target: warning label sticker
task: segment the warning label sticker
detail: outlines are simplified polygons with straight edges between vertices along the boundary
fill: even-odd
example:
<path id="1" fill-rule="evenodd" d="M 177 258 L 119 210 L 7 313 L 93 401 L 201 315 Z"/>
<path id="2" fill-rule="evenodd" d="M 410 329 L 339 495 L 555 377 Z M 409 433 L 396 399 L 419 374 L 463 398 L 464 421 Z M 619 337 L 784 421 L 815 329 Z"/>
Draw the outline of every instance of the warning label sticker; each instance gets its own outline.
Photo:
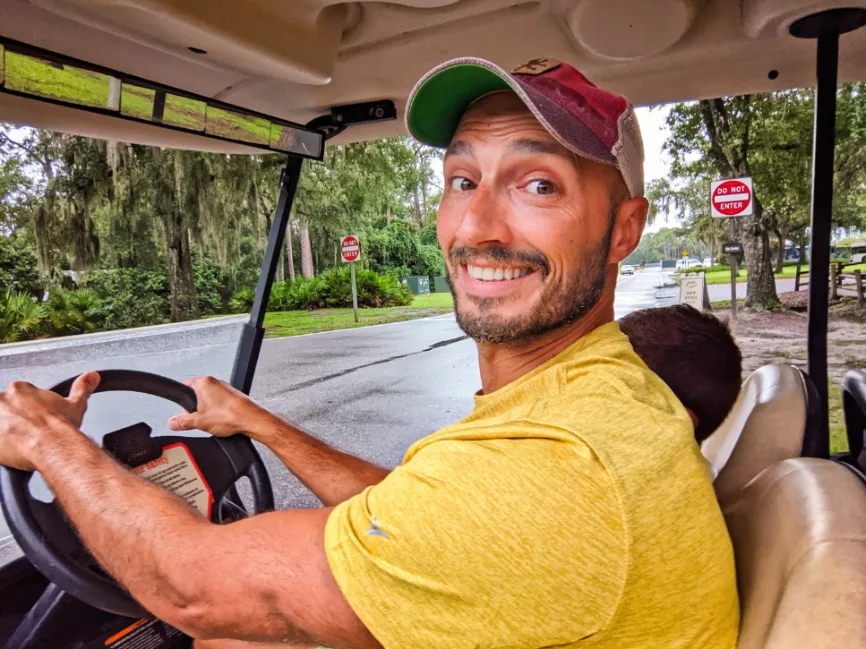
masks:
<path id="1" fill-rule="evenodd" d="M 213 497 L 211 489 L 203 477 L 199 468 L 185 444 L 179 442 L 174 444 L 164 447 L 162 455 L 158 458 L 132 469 L 133 472 L 153 483 L 171 491 L 181 498 L 210 520 Z"/>
<path id="2" fill-rule="evenodd" d="M 183 647 L 189 647 L 190 639 L 177 629 L 159 620 L 151 618 L 144 618 L 117 630 L 117 624 L 112 625 L 114 629 L 104 628 L 99 635 L 82 645 L 83 649 L 179 649 Z"/>

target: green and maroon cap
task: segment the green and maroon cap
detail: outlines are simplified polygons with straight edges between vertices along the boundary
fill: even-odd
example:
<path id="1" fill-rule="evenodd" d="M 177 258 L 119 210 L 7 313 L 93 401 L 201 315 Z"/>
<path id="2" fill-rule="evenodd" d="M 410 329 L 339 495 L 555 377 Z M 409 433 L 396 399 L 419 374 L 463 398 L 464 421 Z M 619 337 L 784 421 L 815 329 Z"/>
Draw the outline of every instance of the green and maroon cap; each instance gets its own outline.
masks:
<path id="1" fill-rule="evenodd" d="M 515 92 L 549 133 L 566 148 L 581 156 L 618 169 L 631 196 L 642 196 L 644 189 L 643 169 L 644 155 L 640 129 L 632 106 L 626 99 L 596 86 L 572 66 L 553 59 L 535 59 L 508 72 L 490 61 L 478 58 L 466 57 L 448 61 L 432 69 L 419 80 L 410 94 L 406 114 L 406 124 L 410 133 L 421 142 L 436 147 L 447 147 L 450 142 L 462 116 L 469 106 L 479 99 L 494 92 L 508 90 Z"/>

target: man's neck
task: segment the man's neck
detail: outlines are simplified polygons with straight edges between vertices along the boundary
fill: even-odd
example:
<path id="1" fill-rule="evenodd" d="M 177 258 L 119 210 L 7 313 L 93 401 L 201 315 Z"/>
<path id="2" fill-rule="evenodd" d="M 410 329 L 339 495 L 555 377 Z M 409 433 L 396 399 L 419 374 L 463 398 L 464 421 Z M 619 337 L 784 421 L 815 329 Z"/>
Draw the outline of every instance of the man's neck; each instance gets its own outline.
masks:
<path id="1" fill-rule="evenodd" d="M 479 363 L 483 394 L 490 394 L 533 370 L 559 354 L 580 338 L 614 319 L 613 298 L 612 292 L 605 291 L 596 305 L 579 320 L 524 342 L 495 344 L 491 343 L 478 343 Z"/>

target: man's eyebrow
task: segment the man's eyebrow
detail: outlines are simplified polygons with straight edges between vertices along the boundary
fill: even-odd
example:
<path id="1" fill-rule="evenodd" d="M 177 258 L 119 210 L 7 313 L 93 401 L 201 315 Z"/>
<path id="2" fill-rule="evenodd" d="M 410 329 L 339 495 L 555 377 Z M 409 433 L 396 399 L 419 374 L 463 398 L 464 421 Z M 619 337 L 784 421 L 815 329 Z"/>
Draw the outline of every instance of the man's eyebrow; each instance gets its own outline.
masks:
<path id="1" fill-rule="evenodd" d="M 572 153 L 556 142 L 546 140 L 520 139 L 508 144 L 506 148 L 508 152 L 512 153 L 527 154 L 546 154 L 562 156 L 570 160 L 574 157 Z"/>
<path id="2" fill-rule="evenodd" d="M 465 155 L 474 156 L 474 150 L 471 144 L 462 140 L 458 140 L 450 143 L 445 152 L 445 157 L 452 155 Z"/>

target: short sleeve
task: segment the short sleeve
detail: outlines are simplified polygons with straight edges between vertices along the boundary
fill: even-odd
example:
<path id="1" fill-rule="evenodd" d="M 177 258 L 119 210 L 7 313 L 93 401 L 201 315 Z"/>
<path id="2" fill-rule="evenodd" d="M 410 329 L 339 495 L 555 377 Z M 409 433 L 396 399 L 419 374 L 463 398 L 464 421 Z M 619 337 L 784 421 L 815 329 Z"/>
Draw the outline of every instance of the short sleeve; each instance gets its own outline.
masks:
<path id="1" fill-rule="evenodd" d="M 353 610 L 386 649 L 419 649 L 475 647 L 538 647 L 576 642 L 600 630 L 612 618 L 625 581 L 628 550 L 624 522 L 616 489 L 600 462 L 584 445 L 537 437 L 522 439 L 445 440 L 429 444 L 380 483 L 335 508 L 326 524 L 325 549 L 334 578 Z"/>

